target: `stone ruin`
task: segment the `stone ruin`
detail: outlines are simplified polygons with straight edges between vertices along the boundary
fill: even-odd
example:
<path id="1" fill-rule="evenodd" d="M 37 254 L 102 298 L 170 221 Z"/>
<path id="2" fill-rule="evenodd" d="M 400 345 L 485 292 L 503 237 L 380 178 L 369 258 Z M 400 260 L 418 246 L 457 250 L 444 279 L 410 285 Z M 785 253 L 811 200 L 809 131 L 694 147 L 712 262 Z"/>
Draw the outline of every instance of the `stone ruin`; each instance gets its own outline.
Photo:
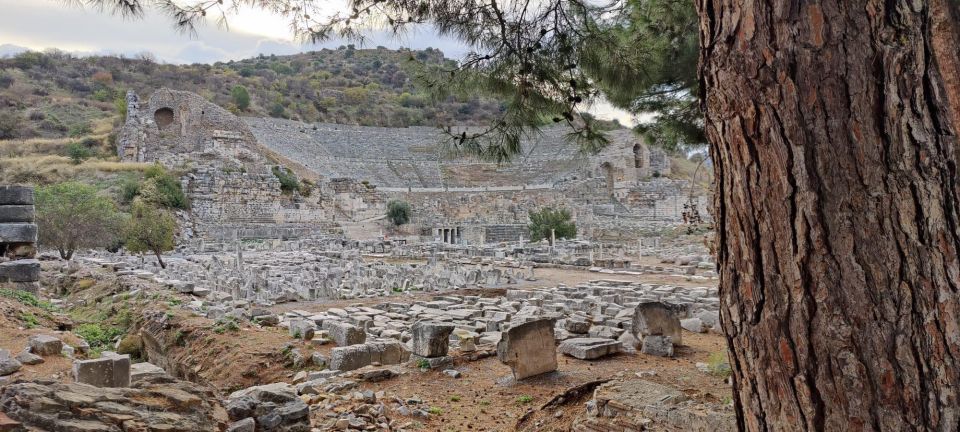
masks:
<path id="1" fill-rule="evenodd" d="M 39 289 L 40 265 L 35 258 L 38 235 L 37 226 L 34 222 L 34 195 L 33 188 L 24 186 L 0 186 L 0 288 L 6 288 L 26 291 L 36 295 Z"/>
<path id="2" fill-rule="evenodd" d="M 570 208 L 586 240 L 635 241 L 639 229 L 679 224 L 692 205 L 706 215 L 707 196 L 690 188 L 689 182 L 666 178 L 672 172 L 670 160 L 662 151 L 648 146 L 628 130 L 610 131 L 611 144 L 595 156 L 582 155 L 560 127 L 549 127 L 524 142 L 525 152 L 516 162 L 499 166 L 445 152 L 444 136 L 436 129 L 424 127 L 384 128 L 328 124 L 307 124 L 278 119 L 240 118 L 192 93 L 165 89 L 156 90 L 146 101 L 133 93 L 127 94 L 128 114 L 118 140 L 117 153 L 125 161 L 156 162 L 173 169 L 188 168 L 181 181 L 191 201 L 190 222 L 183 227 L 183 238 L 228 242 L 234 235 L 244 239 L 293 239 L 342 234 L 354 239 L 382 238 L 390 227 L 382 223 L 387 202 L 396 198 L 409 202 L 413 211 L 410 224 L 392 235 L 423 242 L 475 245 L 527 239 L 528 212 L 549 206 Z M 281 165 L 294 169 L 301 177 L 313 180 L 309 195 L 298 191 L 284 194 L 272 169 Z"/>

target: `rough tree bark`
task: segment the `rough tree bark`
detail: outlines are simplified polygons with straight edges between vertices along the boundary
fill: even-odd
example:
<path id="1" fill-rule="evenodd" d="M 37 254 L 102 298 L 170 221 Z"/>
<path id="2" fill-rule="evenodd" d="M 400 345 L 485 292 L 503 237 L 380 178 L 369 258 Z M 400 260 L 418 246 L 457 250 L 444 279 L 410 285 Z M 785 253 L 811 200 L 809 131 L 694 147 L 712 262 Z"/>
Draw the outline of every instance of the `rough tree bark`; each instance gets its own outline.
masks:
<path id="1" fill-rule="evenodd" d="M 957 171 L 960 160 L 960 16 L 956 0 L 859 0 L 855 1 L 697 0 L 701 23 L 701 87 L 718 193 L 715 199 L 723 326 L 729 342 L 736 404 L 741 430 L 957 430 L 960 424 L 960 292 L 960 176 Z"/>

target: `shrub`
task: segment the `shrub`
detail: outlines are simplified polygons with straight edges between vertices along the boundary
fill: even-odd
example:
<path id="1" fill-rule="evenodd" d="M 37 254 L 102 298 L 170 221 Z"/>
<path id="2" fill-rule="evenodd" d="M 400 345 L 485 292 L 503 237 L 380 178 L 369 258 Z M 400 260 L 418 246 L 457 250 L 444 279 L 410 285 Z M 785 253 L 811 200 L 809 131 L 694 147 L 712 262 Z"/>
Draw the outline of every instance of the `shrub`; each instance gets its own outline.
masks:
<path id="1" fill-rule="evenodd" d="M 182 191 L 182 187 L 178 179 L 159 164 L 155 164 L 145 171 L 146 178 L 137 190 L 137 194 L 147 202 L 159 206 L 167 208 L 187 209 L 190 206 L 186 196 Z M 132 187 L 128 187 L 124 192 L 125 195 L 132 191 Z"/>
<path id="2" fill-rule="evenodd" d="M 272 169 L 273 174 L 276 176 L 280 183 L 281 191 L 289 194 L 300 190 L 301 186 L 297 176 L 290 170 L 284 167 L 278 166 L 274 166 Z"/>
<path id="3" fill-rule="evenodd" d="M 117 327 L 103 327 L 97 323 L 87 323 L 79 326 L 73 332 L 78 336 L 82 338 L 90 345 L 91 351 L 98 354 L 101 350 L 112 348 L 114 339 L 122 335 L 124 331 Z"/>
<path id="4" fill-rule="evenodd" d="M 403 201 L 393 200 L 388 203 L 387 208 L 387 218 L 396 226 L 400 226 L 409 222 L 410 218 L 410 206 L 408 203 Z"/>
<path id="5" fill-rule="evenodd" d="M 232 89 L 231 94 L 234 103 L 240 111 L 244 111 L 248 109 L 250 104 L 250 96 L 246 88 L 242 86 L 238 85 Z"/>
<path id="6" fill-rule="evenodd" d="M 545 208 L 537 212 L 530 211 L 529 216 L 530 221 L 529 228 L 532 241 L 536 242 L 545 239 L 551 240 L 551 232 L 552 230 L 556 238 L 575 238 L 577 233 L 576 226 L 569 211 L 565 209 L 556 210 L 551 208 Z"/>
<path id="7" fill-rule="evenodd" d="M 10 298 L 17 301 L 22 304 L 43 309 L 49 311 L 55 310 L 57 308 L 51 303 L 46 301 L 40 300 L 33 294 L 25 291 L 12 289 L 0 289 L 0 297 Z"/>
<path id="8" fill-rule="evenodd" d="M 532 396 L 526 395 L 522 395 L 518 397 L 517 402 L 521 404 L 526 404 L 530 403 L 534 400 Z"/>
<path id="9" fill-rule="evenodd" d="M 173 217 L 163 210 L 152 206 L 140 200 L 134 200 L 131 217 L 125 226 L 124 233 L 127 249 L 132 252 L 153 252 L 162 268 L 166 266 L 162 260 L 161 253 L 174 249 L 174 236 L 176 229 L 176 222 Z"/>
<path id="10" fill-rule="evenodd" d="M 123 218 L 110 198 L 98 194 L 94 187 L 76 182 L 69 182 L 38 188 L 36 192 L 36 218 L 41 244 L 58 250 L 62 259 L 70 260 L 77 249 L 84 248 L 105 247 L 116 242 Z"/>
<path id="11" fill-rule="evenodd" d="M 71 159 L 72 163 L 76 165 L 80 164 L 84 160 L 92 156 L 92 152 L 87 148 L 80 143 L 76 142 L 69 144 L 66 148 L 67 156 Z"/>
<path id="12" fill-rule="evenodd" d="M 710 374 L 722 379 L 726 379 L 731 376 L 732 370 L 725 354 L 723 351 L 718 351 L 713 353 L 708 357 L 707 368 Z"/>

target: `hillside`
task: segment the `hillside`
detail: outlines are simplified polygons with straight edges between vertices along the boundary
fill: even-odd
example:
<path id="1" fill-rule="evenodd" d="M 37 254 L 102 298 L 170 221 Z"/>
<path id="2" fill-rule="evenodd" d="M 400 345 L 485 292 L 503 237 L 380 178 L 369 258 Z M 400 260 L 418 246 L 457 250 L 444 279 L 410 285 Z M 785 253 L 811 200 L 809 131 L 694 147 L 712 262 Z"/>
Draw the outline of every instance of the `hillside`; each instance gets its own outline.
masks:
<path id="1" fill-rule="evenodd" d="M 0 139 L 76 137 L 88 134 L 100 120 L 115 117 L 123 110 L 121 100 L 129 88 L 145 96 L 160 86 L 195 92 L 241 116 L 285 118 L 307 122 L 322 122 L 391 127 L 454 124 L 474 125 L 488 123 L 500 109 L 500 103 L 475 97 L 464 100 L 431 101 L 414 87 L 414 72 L 419 65 L 436 67 L 448 62 L 439 50 L 397 51 L 384 48 L 358 49 L 349 46 L 287 56 L 265 56 L 226 63 L 182 65 L 161 64 L 147 56 L 132 58 L 100 56 L 78 58 L 63 52 L 28 52 L 0 60 Z M 249 107 L 232 94 L 236 86 L 242 86 L 249 95 Z"/>

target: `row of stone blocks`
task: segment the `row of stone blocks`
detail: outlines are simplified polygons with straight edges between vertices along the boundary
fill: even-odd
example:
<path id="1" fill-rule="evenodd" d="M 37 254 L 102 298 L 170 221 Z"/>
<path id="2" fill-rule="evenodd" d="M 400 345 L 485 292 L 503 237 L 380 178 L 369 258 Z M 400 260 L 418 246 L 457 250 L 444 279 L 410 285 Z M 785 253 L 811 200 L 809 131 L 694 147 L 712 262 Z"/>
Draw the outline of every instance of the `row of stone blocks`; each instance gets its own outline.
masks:
<path id="1" fill-rule="evenodd" d="M 37 293 L 40 273 L 40 263 L 34 259 L 36 252 L 36 243 L 38 239 L 38 230 L 34 220 L 35 213 L 33 188 L 24 186 L 0 186 L 0 256 L 4 262 L 0 262 L 0 286 L 10 287 L 21 290 Z"/>

